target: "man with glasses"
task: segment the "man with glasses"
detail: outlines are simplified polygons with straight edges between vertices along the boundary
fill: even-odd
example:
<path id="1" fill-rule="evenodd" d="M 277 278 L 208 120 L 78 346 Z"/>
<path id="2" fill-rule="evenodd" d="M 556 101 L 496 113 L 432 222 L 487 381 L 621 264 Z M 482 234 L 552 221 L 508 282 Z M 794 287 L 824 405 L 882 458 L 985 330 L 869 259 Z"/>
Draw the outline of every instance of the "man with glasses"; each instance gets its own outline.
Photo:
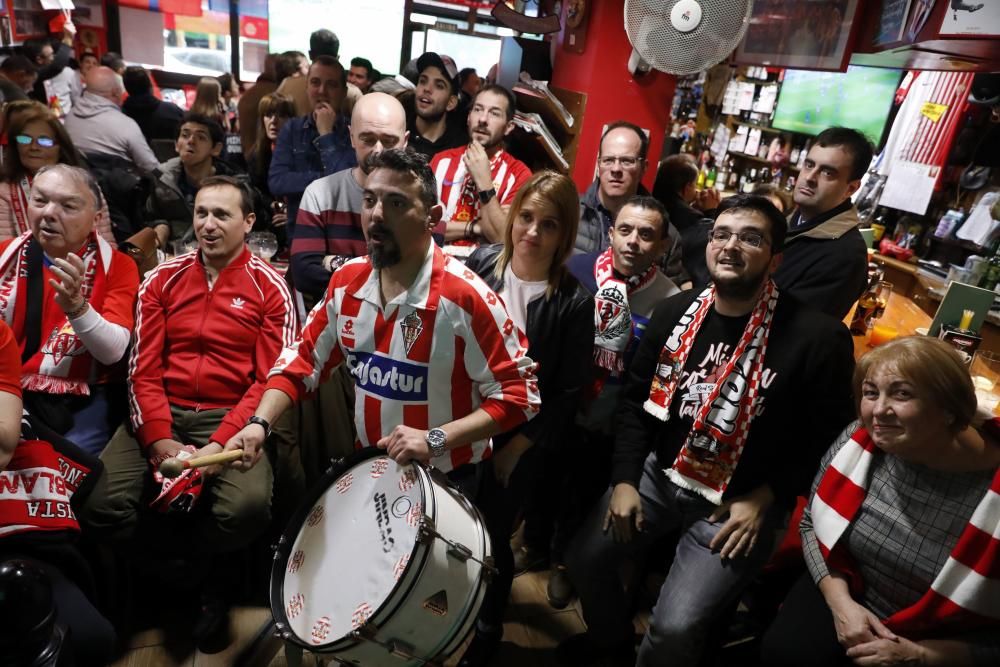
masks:
<path id="1" fill-rule="evenodd" d="M 798 496 L 807 489 L 822 452 L 853 415 L 851 392 L 853 346 L 845 325 L 779 292 L 771 278 L 780 262 L 786 230 L 785 219 L 769 200 L 758 196 L 740 195 L 723 200 L 705 254 L 714 286 L 669 297 L 655 309 L 628 371 L 616 419 L 611 488 L 585 523 L 569 550 L 568 569 L 579 593 L 588 632 L 568 640 L 558 649 L 561 661 L 577 666 L 596 663 L 648 666 L 699 664 L 714 619 L 732 603 L 769 558 L 778 531 Z M 630 603 L 618 575 L 621 564 L 670 534 L 680 536 L 675 552 L 636 659 Z"/>
<path id="2" fill-rule="evenodd" d="M 503 242 L 507 211 L 517 192 L 531 176 L 530 168 L 504 150 L 504 138 L 512 131 L 516 102 L 513 93 L 504 87 L 494 84 L 481 89 L 474 99 L 468 116 L 469 144 L 439 153 L 430 161 L 437 182 L 438 196 L 444 208 L 443 222 L 447 224 L 443 234 L 446 242 L 459 242 L 469 245 L 475 244 L 480 237 L 492 243 Z"/>
<path id="3" fill-rule="evenodd" d="M 607 250 L 609 242 L 609 232 L 618 213 L 627 201 L 636 194 L 645 195 L 650 194 L 640 183 L 645 171 L 649 140 L 645 132 L 637 126 L 626 121 L 616 121 L 608 126 L 601 139 L 598 158 L 598 177 L 581 197 L 581 217 L 575 247 L 577 252 L 591 253 Z M 691 282 L 682 265 L 680 236 L 675 227 L 669 223 L 669 239 L 663 259 L 658 262 L 666 276 L 682 288 Z"/>

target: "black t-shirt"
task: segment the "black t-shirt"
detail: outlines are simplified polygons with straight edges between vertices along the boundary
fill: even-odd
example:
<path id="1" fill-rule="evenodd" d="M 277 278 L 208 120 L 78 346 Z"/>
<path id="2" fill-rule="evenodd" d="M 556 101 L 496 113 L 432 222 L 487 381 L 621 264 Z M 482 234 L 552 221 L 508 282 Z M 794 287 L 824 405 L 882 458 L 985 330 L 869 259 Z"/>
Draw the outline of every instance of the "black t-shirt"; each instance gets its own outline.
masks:
<path id="1" fill-rule="evenodd" d="M 854 363 L 852 338 L 843 323 L 805 306 L 786 293 L 779 295 L 764 360 L 764 370 L 754 417 L 746 444 L 723 498 L 742 495 L 767 482 L 781 505 L 792 506 L 796 496 L 806 493 L 820 458 L 844 426 L 854 418 L 851 384 Z M 667 337 L 698 293 L 693 289 L 666 299 L 653 313 L 627 375 L 617 421 L 612 481 L 638 484 L 646 456 L 654 447 L 661 467 L 670 468 L 689 433 L 696 407 L 707 393 L 705 385 L 724 366 L 739 340 L 748 317 L 724 317 L 713 311 L 706 318 L 696 338 L 671 407 L 670 419 L 664 423 L 644 411 L 654 370 Z"/>
<path id="2" fill-rule="evenodd" d="M 447 120 L 446 130 L 438 140 L 433 142 L 420 135 L 417 130 L 415 120 L 411 120 L 408 127 L 409 134 L 408 145 L 412 150 L 425 156 L 429 162 L 437 153 L 468 144 L 469 140 L 467 130 L 453 118 L 449 116 Z"/>

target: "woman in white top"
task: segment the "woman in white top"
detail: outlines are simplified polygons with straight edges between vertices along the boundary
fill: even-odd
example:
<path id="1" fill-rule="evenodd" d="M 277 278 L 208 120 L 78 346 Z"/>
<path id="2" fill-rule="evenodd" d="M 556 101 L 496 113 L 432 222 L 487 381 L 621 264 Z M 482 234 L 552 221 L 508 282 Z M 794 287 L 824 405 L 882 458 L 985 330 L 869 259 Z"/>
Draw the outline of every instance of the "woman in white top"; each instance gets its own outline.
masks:
<path id="1" fill-rule="evenodd" d="M 567 177 L 549 170 L 534 174 L 516 195 L 508 214 L 503 244 L 480 247 L 469 257 L 468 267 L 480 275 L 503 300 L 512 321 L 528 338 L 528 356 L 539 364 L 536 371 L 542 402 L 540 413 L 517 429 L 493 437 L 493 457 L 478 465 L 475 504 L 484 512 L 499 573 L 484 601 L 475 640 L 466 655 L 472 665 L 479 651 L 489 652 L 501 639 L 503 614 L 513 577 L 513 555 L 509 542 L 515 518 L 527 501 L 546 504 L 554 511 L 560 497 L 559 490 L 563 458 L 569 455 L 563 438 L 572 425 L 580 392 L 591 379 L 594 329 L 594 300 L 568 271 L 565 265 L 572 253 L 577 232 L 580 206 L 575 184 Z"/>

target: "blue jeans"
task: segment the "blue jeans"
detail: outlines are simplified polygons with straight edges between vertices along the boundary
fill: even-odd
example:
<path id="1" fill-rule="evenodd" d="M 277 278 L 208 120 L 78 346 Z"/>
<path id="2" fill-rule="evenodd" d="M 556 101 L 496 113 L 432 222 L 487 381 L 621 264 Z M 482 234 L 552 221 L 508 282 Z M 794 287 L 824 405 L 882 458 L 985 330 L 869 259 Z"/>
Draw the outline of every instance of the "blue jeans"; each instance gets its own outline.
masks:
<path id="1" fill-rule="evenodd" d="M 769 558 L 785 511 L 774 505 L 768 510 L 755 547 L 748 556 L 725 561 L 708 546 L 725 521 L 711 523 L 706 519 L 717 508 L 704 498 L 673 484 L 666 477 L 654 453 L 645 462 L 639 487 L 645 528 L 628 544 L 615 543 L 611 534 L 602 532 L 602 524 L 610 502 L 610 489 L 585 522 L 570 547 L 567 562 L 570 575 L 578 591 L 588 632 L 596 643 L 610 647 L 628 641 L 634 636 L 631 601 L 622 584 L 620 570 L 626 559 L 640 557 L 654 541 L 671 533 L 680 532 L 680 539 L 666 579 L 661 589 L 638 654 L 637 667 L 689 666 L 698 664 L 712 621 L 736 599 Z"/>

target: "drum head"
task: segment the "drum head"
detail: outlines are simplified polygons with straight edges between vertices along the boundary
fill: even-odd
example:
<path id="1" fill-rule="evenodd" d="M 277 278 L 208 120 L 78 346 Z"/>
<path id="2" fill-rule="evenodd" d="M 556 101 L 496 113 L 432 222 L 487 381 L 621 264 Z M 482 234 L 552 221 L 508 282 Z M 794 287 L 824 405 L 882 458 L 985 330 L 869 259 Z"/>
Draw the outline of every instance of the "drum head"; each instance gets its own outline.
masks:
<path id="1" fill-rule="evenodd" d="M 318 649 L 333 644 L 364 624 L 387 600 L 402 576 L 415 550 L 419 521 L 424 512 L 424 487 L 412 464 L 399 465 L 387 457 L 368 455 L 338 475 L 312 505 L 299 512 L 285 535 L 286 544 L 280 547 L 272 577 L 272 609 L 279 624 L 284 622 L 301 643 Z M 276 580 L 281 577 L 281 585 L 275 588 Z"/>

